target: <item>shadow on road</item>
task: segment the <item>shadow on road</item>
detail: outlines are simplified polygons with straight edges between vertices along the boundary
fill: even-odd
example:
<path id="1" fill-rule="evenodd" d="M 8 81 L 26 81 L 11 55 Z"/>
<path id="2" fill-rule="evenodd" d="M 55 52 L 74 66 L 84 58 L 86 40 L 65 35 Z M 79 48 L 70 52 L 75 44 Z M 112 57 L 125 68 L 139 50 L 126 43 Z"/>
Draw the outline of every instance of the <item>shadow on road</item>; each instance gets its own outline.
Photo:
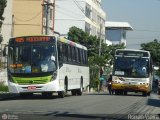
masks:
<path id="1" fill-rule="evenodd" d="M 149 98 L 147 102 L 147 106 L 148 105 L 156 107 L 160 107 L 160 99 L 155 99 Z"/>
<path id="2" fill-rule="evenodd" d="M 23 96 L 17 95 L 13 97 L 7 97 L 0 100 L 0 101 L 4 101 L 17 100 L 43 100 L 56 99 L 62 99 L 58 97 L 58 95 L 47 96 L 43 96 L 40 94 L 35 94 L 33 95 L 28 95 L 21 97 Z M 72 96 L 70 95 L 66 95 L 65 98 L 68 97 Z"/>
<path id="3" fill-rule="evenodd" d="M 144 97 L 140 94 L 134 93 L 130 93 L 126 95 L 114 95 L 116 94 L 111 95 L 108 93 L 102 93 L 104 92 L 98 93 L 99 92 L 95 93 L 89 93 L 86 95 L 101 95 L 114 96 L 131 96 L 135 97 L 133 96 L 138 97 L 136 96 Z"/>

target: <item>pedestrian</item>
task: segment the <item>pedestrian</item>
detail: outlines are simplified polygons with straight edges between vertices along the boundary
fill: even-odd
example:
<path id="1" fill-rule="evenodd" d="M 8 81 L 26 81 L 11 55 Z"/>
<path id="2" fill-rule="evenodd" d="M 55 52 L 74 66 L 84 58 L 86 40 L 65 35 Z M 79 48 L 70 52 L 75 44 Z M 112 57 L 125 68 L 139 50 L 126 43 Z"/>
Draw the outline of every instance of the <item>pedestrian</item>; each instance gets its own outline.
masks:
<path id="1" fill-rule="evenodd" d="M 102 75 L 100 77 L 100 81 L 99 92 L 102 90 L 103 92 L 103 85 L 104 79 Z"/>
<path id="2" fill-rule="evenodd" d="M 108 79 L 108 83 L 107 81 L 108 85 L 107 88 L 108 86 L 108 90 L 110 95 L 113 94 L 112 85 L 112 75 L 110 75 Z"/>

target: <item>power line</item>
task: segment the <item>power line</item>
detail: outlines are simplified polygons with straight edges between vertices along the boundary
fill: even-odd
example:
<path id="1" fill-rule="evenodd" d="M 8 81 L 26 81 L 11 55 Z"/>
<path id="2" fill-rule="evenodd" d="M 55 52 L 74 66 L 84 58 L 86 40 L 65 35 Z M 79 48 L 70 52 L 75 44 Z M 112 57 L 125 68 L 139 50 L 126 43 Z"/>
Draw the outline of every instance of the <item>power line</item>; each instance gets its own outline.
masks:
<path id="1" fill-rule="evenodd" d="M 61 8 L 57 10 L 60 10 L 61 10 L 61 13 L 67 15 L 71 17 L 75 17 L 75 14 L 78 18 L 81 14 L 75 12 L 68 9 L 64 8 L 61 7 L 56 5 L 57 8 Z M 73 15 L 74 14 L 74 16 L 70 16 Z M 67 11 L 68 11 L 68 12 L 67 13 Z M 71 13 L 73 14 L 70 14 Z M 80 16 L 80 18 L 81 18 L 81 17 Z M 60 11 L 59 11 L 59 12 L 60 12 Z"/>
<path id="2" fill-rule="evenodd" d="M 82 12 L 84 14 L 85 14 L 85 10 L 83 8 L 78 2 L 77 0 L 74 0 L 74 2 L 77 6 Z"/>

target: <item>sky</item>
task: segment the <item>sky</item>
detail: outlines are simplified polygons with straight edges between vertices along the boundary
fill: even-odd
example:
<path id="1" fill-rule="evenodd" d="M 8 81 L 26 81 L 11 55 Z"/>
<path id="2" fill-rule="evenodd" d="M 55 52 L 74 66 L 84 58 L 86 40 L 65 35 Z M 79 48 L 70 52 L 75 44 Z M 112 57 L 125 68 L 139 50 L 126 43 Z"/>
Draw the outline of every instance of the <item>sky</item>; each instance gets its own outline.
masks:
<path id="1" fill-rule="evenodd" d="M 141 49 L 140 44 L 145 43 L 147 43 L 153 41 L 154 39 L 158 39 L 160 42 L 160 0 L 102 0 L 102 8 L 106 13 L 106 21 L 125 22 L 127 22 L 132 26 L 133 30 L 134 31 L 128 31 L 127 34 L 127 48 L 130 49 Z"/>

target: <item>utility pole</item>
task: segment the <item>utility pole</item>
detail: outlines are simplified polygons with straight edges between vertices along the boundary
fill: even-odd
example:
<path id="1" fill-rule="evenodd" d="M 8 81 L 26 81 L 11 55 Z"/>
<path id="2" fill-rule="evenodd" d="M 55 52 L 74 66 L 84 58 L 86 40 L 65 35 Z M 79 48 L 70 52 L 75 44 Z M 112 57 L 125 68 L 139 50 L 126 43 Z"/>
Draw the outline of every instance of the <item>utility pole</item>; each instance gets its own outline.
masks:
<path id="1" fill-rule="evenodd" d="M 45 21 L 45 33 L 47 35 L 49 34 L 49 10 L 51 10 L 52 9 L 51 6 L 53 7 L 53 14 L 52 15 L 53 15 L 53 31 L 54 31 L 54 19 L 55 19 L 55 0 L 53 0 L 53 2 L 51 3 L 50 0 L 44 0 L 44 3 L 42 5 L 44 7 L 45 10 L 45 19 L 47 20 Z M 50 12 L 51 12 L 51 11 Z"/>
<path id="2" fill-rule="evenodd" d="M 15 22 L 14 19 L 14 15 L 12 15 L 12 20 L 11 33 L 11 37 L 14 37 L 14 26 Z"/>
<path id="3" fill-rule="evenodd" d="M 55 21 L 55 0 L 52 2 L 54 2 L 53 5 L 53 31 L 54 33 Z"/>
<path id="4" fill-rule="evenodd" d="M 100 35 L 99 48 L 99 56 L 101 56 L 101 47 L 102 41 L 101 40 L 102 28 L 102 24 L 100 22 Z"/>
<path id="5" fill-rule="evenodd" d="M 48 0 L 47 0 L 45 5 L 43 6 L 45 6 L 45 10 L 46 14 L 45 13 L 46 17 L 45 15 L 46 19 L 46 24 L 45 33 L 47 36 L 48 32 L 48 12 L 49 14 L 48 9 L 49 9 Z"/>

